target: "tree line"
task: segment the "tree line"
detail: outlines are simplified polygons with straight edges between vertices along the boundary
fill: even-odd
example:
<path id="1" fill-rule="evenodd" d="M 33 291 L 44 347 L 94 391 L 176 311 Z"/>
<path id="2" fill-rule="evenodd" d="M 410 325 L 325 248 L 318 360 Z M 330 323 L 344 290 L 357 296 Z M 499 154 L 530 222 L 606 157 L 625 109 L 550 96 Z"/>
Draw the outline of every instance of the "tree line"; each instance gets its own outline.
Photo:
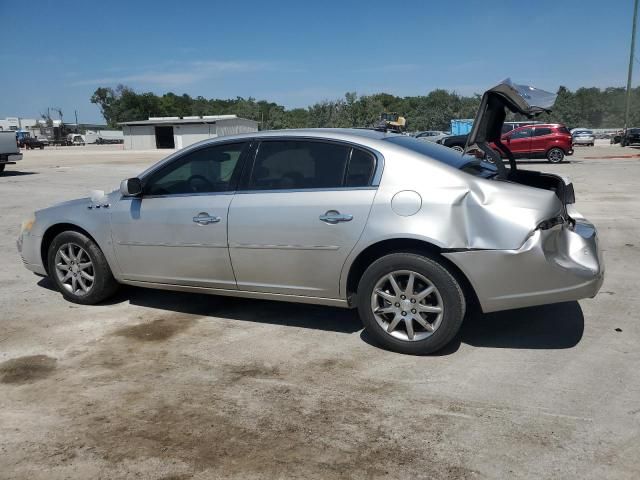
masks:
<path id="1" fill-rule="evenodd" d="M 354 92 L 345 93 L 344 98 L 320 101 L 306 108 L 296 108 L 288 109 L 276 103 L 252 98 L 220 99 L 208 99 L 201 96 L 177 95 L 171 92 L 159 95 L 149 92 L 139 93 L 124 85 L 119 85 L 115 89 L 102 87 L 97 89 L 91 98 L 91 102 L 98 105 L 108 125 L 117 128 L 119 122 L 145 120 L 151 116 L 195 116 L 231 114 L 258 121 L 262 130 L 290 128 L 335 127 L 369 127 L 378 122 L 381 112 L 396 112 L 406 118 L 408 130 L 449 130 L 451 119 L 473 118 L 480 103 L 480 95 L 465 96 L 441 89 L 434 90 L 423 96 L 413 96 L 401 97 L 385 93 L 358 95 Z M 574 91 L 561 86 L 558 91 L 558 96 L 553 112 L 540 116 L 542 121 L 563 123 L 570 127 L 607 128 L 621 128 L 624 124 L 626 89 L 621 87 L 599 88 L 580 88 Z M 640 86 L 632 90 L 630 125 L 640 127 Z"/>

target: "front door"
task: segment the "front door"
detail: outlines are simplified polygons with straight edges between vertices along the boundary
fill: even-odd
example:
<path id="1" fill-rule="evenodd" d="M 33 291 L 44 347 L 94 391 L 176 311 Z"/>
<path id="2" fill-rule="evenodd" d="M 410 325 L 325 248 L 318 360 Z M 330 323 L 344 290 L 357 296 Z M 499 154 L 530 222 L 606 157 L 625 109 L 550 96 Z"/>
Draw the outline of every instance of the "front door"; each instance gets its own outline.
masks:
<path id="1" fill-rule="evenodd" d="M 227 215 L 241 166 L 244 143 L 209 145 L 186 153 L 143 179 L 144 189 L 141 198 L 124 197 L 113 206 L 111 212 L 111 228 L 114 248 L 120 268 L 125 279 L 138 281 L 232 289 L 237 288 L 229 257 L 227 237 Z"/>
<path id="2" fill-rule="evenodd" d="M 339 298 L 339 282 L 342 266 L 364 229 L 377 188 L 371 185 L 377 159 L 370 153 L 343 144 L 306 140 L 275 140 L 261 142 L 253 165 L 246 180 L 245 191 L 240 191 L 234 196 L 229 213 L 229 238 L 230 254 L 239 290 L 330 298 Z"/>

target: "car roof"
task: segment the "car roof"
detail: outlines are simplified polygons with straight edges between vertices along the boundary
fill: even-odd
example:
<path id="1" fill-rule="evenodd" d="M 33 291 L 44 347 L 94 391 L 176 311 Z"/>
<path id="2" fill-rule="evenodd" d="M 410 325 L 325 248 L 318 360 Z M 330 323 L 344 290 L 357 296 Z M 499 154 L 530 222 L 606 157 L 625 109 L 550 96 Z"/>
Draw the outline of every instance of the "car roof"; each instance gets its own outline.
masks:
<path id="1" fill-rule="evenodd" d="M 346 128 L 308 128 L 304 129 L 287 129 L 262 131 L 232 135 L 203 140 L 197 144 L 214 143 L 222 141 L 253 139 L 265 139 L 273 137 L 290 137 L 329 139 L 333 139 L 356 143 L 360 143 L 370 141 L 381 141 L 388 138 L 402 135 L 395 133 L 389 133 L 372 129 Z"/>
<path id="2" fill-rule="evenodd" d="M 563 124 L 553 123 L 547 123 L 543 124 L 535 124 L 525 125 L 518 127 L 511 131 L 515 131 L 527 128 L 534 128 L 532 127 L 541 128 L 550 128 L 561 127 L 565 126 Z"/>

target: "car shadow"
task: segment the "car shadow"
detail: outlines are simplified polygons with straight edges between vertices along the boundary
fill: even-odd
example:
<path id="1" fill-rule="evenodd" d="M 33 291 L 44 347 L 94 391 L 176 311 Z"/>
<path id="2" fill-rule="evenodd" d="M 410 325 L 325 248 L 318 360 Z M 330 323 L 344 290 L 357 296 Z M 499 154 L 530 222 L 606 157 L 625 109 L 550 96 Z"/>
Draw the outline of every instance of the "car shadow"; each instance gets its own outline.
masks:
<path id="1" fill-rule="evenodd" d="M 127 286 L 120 289 L 116 295 L 101 305 L 109 305 L 125 303 L 143 307 L 202 316 L 211 316 L 232 320 L 288 326 L 350 334 L 361 331 L 361 338 L 368 344 L 381 348 L 364 330 L 356 310 L 304 304 L 149 289 Z M 467 316 L 458 335 L 445 348 L 433 355 L 448 355 L 457 351 L 462 343 L 478 347 L 524 349 L 565 349 L 573 347 L 581 340 L 584 329 L 584 317 L 579 303 L 575 301 L 485 314 L 478 311 Z M 45 276 L 37 283 L 40 287 L 56 291 L 55 285 Z"/>
<path id="2" fill-rule="evenodd" d="M 38 172 L 23 171 L 9 170 L 4 170 L 4 171 L 0 173 L 0 177 L 25 176 L 28 175 L 38 174 Z"/>
<path id="3" fill-rule="evenodd" d="M 527 349 L 563 349 L 572 348 L 580 342 L 584 331 L 584 318 L 582 310 L 577 301 L 567 302 L 485 314 L 480 312 L 475 312 L 468 315 L 463 324 L 457 336 L 443 349 L 431 355 L 437 356 L 448 355 L 456 352 L 462 343 L 477 347 L 494 348 Z M 361 336 L 365 342 L 376 345 L 372 338 L 363 331 Z"/>

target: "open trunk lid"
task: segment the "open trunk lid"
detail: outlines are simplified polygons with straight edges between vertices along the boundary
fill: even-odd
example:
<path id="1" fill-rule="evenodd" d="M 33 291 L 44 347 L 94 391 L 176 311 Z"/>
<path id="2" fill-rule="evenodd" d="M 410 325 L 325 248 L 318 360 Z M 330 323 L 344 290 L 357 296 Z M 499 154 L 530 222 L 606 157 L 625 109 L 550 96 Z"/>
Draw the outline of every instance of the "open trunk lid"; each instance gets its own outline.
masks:
<path id="1" fill-rule="evenodd" d="M 509 78 L 483 93 L 482 100 L 471 131 L 467 139 L 465 151 L 475 145 L 494 161 L 498 169 L 498 179 L 554 191 L 563 204 L 566 214 L 566 205 L 575 201 L 573 186 L 568 180 L 557 175 L 532 171 L 518 170 L 514 156 L 508 147 L 501 142 L 502 130 L 508 111 L 521 114 L 531 118 L 544 112 L 549 112 L 555 102 L 557 95 L 531 86 L 515 84 Z M 490 143 L 494 143 L 505 155 L 509 161 L 509 169 L 505 166 L 500 155 L 495 150 L 491 148 Z"/>

